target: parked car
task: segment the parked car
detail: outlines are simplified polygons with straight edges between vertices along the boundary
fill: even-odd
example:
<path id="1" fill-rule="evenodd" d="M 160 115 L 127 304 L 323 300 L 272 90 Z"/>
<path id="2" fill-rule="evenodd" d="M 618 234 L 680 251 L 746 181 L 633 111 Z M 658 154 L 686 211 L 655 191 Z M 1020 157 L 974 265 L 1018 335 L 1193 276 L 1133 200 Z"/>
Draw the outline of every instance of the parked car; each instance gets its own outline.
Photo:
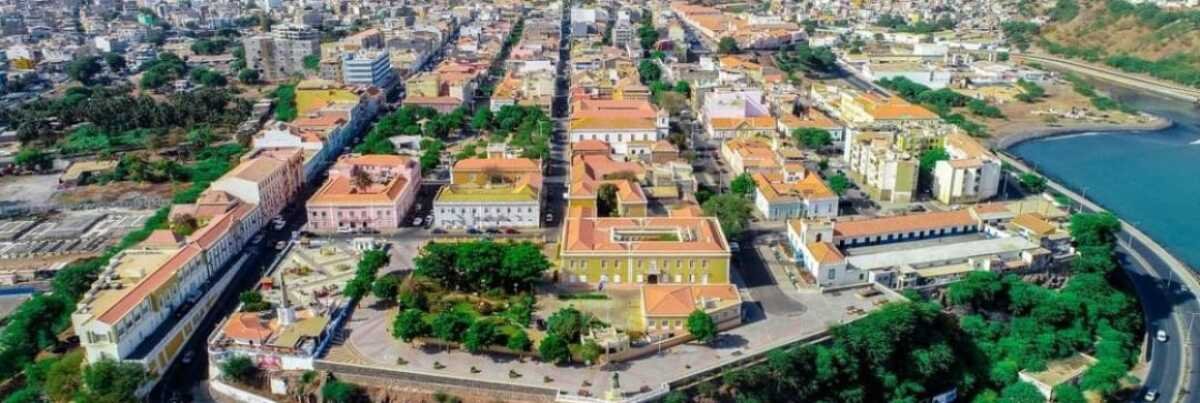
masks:
<path id="1" fill-rule="evenodd" d="M 423 219 L 419 217 L 414 219 L 412 225 L 415 226 L 419 226 L 422 224 L 423 220 Z"/>
<path id="2" fill-rule="evenodd" d="M 1167 334 L 1164 330 L 1160 329 L 1156 331 L 1156 339 L 1160 342 L 1164 342 L 1164 343 L 1168 341 L 1168 336 Z"/>
<path id="3" fill-rule="evenodd" d="M 491 234 L 499 234 L 501 231 L 499 229 L 493 228 L 487 228 L 485 231 L 486 233 Z"/>
<path id="4" fill-rule="evenodd" d="M 473 228 L 469 228 L 466 232 L 469 234 L 480 234 L 481 232 L 477 229 Z"/>
<path id="5" fill-rule="evenodd" d="M 1148 402 L 1152 402 L 1156 400 L 1158 396 L 1158 392 L 1155 390 L 1149 390 L 1144 396 L 1144 401 Z"/>
<path id="6" fill-rule="evenodd" d="M 287 242 L 283 241 L 278 241 L 275 246 L 277 250 L 282 250 L 286 248 Z"/>
<path id="7" fill-rule="evenodd" d="M 434 234 L 445 234 L 447 231 L 441 228 L 435 228 L 430 231 Z"/>
<path id="8" fill-rule="evenodd" d="M 504 233 L 509 234 L 518 234 L 519 232 L 519 231 L 513 228 L 505 228 L 504 231 Z"/>

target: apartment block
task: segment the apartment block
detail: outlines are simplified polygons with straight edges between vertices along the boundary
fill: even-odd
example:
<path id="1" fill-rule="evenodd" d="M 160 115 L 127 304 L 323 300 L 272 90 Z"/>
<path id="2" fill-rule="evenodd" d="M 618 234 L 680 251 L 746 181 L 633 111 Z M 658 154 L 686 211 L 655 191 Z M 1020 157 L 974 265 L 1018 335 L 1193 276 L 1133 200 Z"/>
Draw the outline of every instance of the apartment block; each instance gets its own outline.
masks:
<path id="1" fill-rule="evenodd" d="M 946 138 L 944 147 L 950 159 L 936 162 L 933 172 L 932 188 L 935 198 L 945 204 L 977 203 L 993 197 L 998 193 L 1002 172 L 1000 159 L 976 140 L 965 134 L 956 132 L 949 134 Z"/>

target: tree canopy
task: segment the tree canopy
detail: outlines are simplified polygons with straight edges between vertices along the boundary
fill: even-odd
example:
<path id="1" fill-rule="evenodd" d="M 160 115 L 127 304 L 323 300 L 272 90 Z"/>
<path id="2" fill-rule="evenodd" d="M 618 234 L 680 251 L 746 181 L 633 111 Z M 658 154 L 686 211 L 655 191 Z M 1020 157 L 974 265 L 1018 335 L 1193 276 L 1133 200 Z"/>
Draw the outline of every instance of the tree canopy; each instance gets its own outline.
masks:
<path id="1" fill-rule="evenodd" d="M 748 226 L 749 220 L 752 215 L 752 206 L 747 198 L 734 194 L 720 194 L 710 198 L 702 204 L 702 209 L 706 216 L 715 216 L 719 221 L 726 238 L 730 240 L 737 239 Z"/>
<path id="2" fill-rule="evenodd" d="M 549 263 L 536 245 L 530 242 L 508 243 L 499 243 L 488 240 L 450 243 L 429 242 L 414 261 L 417 274 L 433 279 L 448 288 L 467 291 L 485 291 L 496 289 L 514 293 L 523 290 L 529 290 L 549 267 Z"/>

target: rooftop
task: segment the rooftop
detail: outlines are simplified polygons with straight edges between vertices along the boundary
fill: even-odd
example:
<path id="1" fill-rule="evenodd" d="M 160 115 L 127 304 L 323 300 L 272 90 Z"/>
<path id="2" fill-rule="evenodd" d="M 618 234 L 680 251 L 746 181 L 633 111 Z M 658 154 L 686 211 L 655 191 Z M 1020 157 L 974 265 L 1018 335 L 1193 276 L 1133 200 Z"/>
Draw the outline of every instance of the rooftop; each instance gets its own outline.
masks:
<path id="1" fill-rule="evenodd" d="M 926 263 L 944 262 L 1038 249 L 1038 245 L 1019 237 L 1009 237 L 1005 238 L 995 238 L 901 250 L 852 256 L 845 258 L 849 264 L 862 270 L 871 270 L 908 265 L 915 266 L 920 266 Z"/>
<path id="2" fill-rule="evenodd" d="M 729 249 L 716 217 L 659 217 L 637 218 L 599 217 L 569 217 L 564 224 L 563 253 L 598 253 L 602 254 L 651 253 L 710 255 L 715 254 L 729 256 Z"/>
<path id="3" fill-rule="evenodd" d="M 642 295 L 644 311 L 647 316 L 686 316 L 698 309 L 711 310 L 742 303 L 735 285 L 678 285 L 659 284 L 642 286 Z"/>

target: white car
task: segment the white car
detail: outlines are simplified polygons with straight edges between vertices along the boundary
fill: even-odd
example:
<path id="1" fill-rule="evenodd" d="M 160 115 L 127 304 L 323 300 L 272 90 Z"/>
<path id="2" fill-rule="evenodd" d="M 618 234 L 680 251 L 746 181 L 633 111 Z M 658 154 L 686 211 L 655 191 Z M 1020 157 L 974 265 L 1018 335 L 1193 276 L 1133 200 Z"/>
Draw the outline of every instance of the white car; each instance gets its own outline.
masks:
<path id="1" fill-rule="evenodd" d="M 419 217 L 414 219 L 412 225 L 415 226 L 419 226 L 422 224 L 423 220 L 423 219 Z"/>
<path id="2" fill-rule="evenodd" d="M 1167 333 L 1163 330 L 1159 329 L 1156 333 L 1156 339 L 1160 342 L 1164 342 L 1164 343 L 1168 341 L 1168 337 Z"/>
<path id="3" fill-rule="evenodd" d="M 1144 399 L 1143 400 L 1147 402 L 1152 402 L 1156 400 L 1158 396 L 1158 392 L 1155 390 L 1150 390 L 1144 395 Z"/>

